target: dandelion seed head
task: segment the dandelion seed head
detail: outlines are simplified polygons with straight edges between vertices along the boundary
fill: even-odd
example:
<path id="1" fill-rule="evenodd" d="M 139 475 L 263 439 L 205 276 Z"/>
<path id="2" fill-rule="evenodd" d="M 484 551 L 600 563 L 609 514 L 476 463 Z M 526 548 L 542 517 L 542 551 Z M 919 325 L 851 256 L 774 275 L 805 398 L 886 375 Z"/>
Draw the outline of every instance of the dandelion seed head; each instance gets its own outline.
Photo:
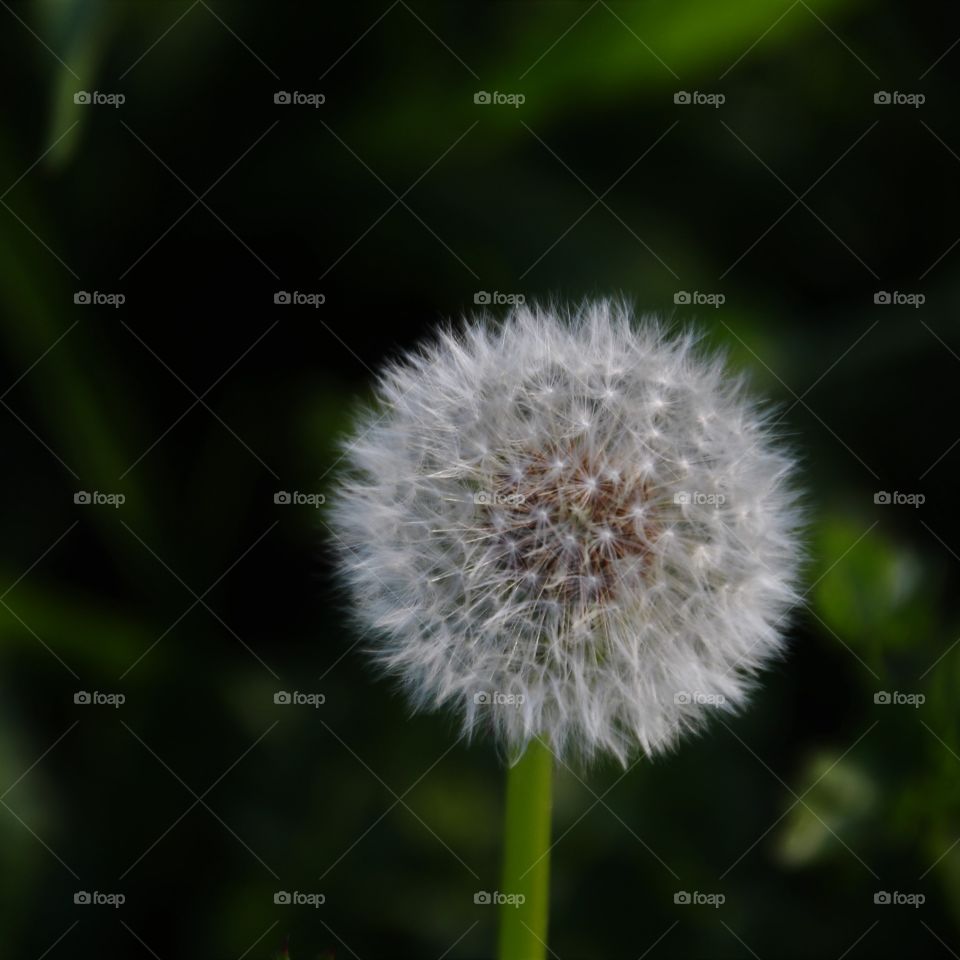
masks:
<path id="1" fill-rule="evenodd" d="M 333 525 L 357 620 L 377 637 L 372 655 L 403 687 L 417 708 L 453 707 L 468 735 L 486 728 L 512 757 L 534 736 L 544 737 L 559 755 L 588 759 L 605 752 L 624 762 L 639 749 L 652 756 L 674 745 L 683 733 L 700 729 L 717 708 L 734 709 L 745 703 L 756 672 L 781 651 L 801 554 L 793 461 L 773 434 L 767 417 L 718 358 L 699 350 L 691 333 L 671 335 L 653 318 L 634 318 L 625 304 L 602 299 L 567 311 L 519 306 L 500 325 L 484 317 L 447 332 L 385 371 L 378 387 L 379 404 L 357 425 L 357 441 L 345 445 L 346 475 L 332 504 Z"/>

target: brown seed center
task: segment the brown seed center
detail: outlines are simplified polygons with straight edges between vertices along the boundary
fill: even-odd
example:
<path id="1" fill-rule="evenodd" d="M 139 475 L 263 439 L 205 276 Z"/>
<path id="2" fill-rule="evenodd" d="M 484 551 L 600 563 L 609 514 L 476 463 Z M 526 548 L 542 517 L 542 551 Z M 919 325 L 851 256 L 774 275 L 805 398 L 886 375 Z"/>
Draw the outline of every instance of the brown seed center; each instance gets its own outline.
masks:
<path id="1" fill-rule="evenodd" d="M 498 562 L 516 574 L 517 580 L 531 595 L 562 602 L 584 604 L 613 597 L 622 577 L 646 573 L 658 528 L 651 502 L 651 486 L 634 471 L 615 469 L 591 452 L 583 448 L 561 447 L 545 452 L 529 453 L 517 459 L 517 466 L 495 475 L 489 512 Z"/>

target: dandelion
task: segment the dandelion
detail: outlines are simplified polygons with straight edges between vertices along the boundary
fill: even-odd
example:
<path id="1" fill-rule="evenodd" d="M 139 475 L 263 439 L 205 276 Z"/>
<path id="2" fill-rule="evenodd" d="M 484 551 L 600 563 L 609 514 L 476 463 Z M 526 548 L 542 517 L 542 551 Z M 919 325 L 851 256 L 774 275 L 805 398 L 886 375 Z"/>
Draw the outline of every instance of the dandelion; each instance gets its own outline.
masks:
<path id="1" fill-rule="evenodd" d="M 441 333 L 435 341 L 387 369 L 379 382 L 379 410 L 368 412 L 345 450 L 349 471 L 334 502 L 333 521 L 358 620 L 376 636 L 373 657 L 401 683 L 416 708 L 454 708 L 467 735 L 488 730 L 514 765 L 508 787 L 508 834 L 512 803 L 521 810 L 537 805 L 552 756 L 586 762 L 605 753 L 625 764 L 638 751 L 654 757 L 706 723 L 714 712 L 743 706 L 759 669 L 782 651 L 784 621 L 796 598 L 799 517 L 791 478 L 795 461 L 777 444 L 768 414 L 747 396 L 741 379 L 730 375 L 721 358 L 703 353 L 691 332 L 673 336 L 653 318 L 636 319 L 624 303 L 602 300 L 564 311 L 519 306 L 500 324 L 485 316 Z"/>

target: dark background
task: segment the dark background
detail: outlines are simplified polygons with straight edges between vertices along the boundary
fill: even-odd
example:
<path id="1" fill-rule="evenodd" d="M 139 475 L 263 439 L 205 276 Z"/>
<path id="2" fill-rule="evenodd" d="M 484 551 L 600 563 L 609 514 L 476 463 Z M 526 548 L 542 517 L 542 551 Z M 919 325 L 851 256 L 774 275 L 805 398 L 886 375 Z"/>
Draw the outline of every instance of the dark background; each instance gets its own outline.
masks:
<path id="1" fill-rule="evenodd" d="M 811 562 L 790 656 L 767 676 L 749 711 L 658 762 L 557 772 L 551 946 L 556 958 L 945 956 L 960 951 L 960 728 L 956 385 L 960 377 L 957 73 L 960 17 L 955 10 L 818 0 L 453 3 L 49 2 L 0 4 L 4 105 L 0 133 L 0 449 L 3 457 L 0 592 L 0 914 L 5 957 L 273 958 L 289 934 L 292 958 L 489 957 L 495 941 L 496 912 L 472 899 L 498 882 L 503 771 L 490 743 L 459 744 L 451 717 L 410 715 L 399 693 L 372 675 L 343 613 L 323 509 L 274 503 L 278 490 L 335 495 L 336 443 L 380 367 L 446 319 L 472 311 L 478 292 L 567 299 L 620 291 L 645 310 L 696 323 L 783 411 L 785 429 L 804 456 Z M 322 907 L 275 905 L 277 890 L 324 894 Z M 324 694 L 322 707 L 275 705 L 278 690 Z M 678 891 L 724 894 L 721 908 L 674 904 Z M 276 91 L 325 94 L 322 107 L 274 104 Z M 474 104 L 477 90 L 524 94 L 523 106 Z M 676 91 L 724 94 L 722 107 L 674 104 Z M 922 507 L 874 504 L 876 491 L 924 494 Z M 323 306 L 274 305 L 277 291 L 324 294 Z M 77 891 L 124 894 L 122 907 L 74 904 Z M 74 104 L 80 90 L 125 95 L 122 107 Z M 122 507 L 73 503 L 77 491 L 124 494 Z M 125 295 L 122 307 L 74 304 L 78 291 Z M 923 106 L 874 104 L 876 91 L 925 95 Z M 875 304 L 878 291 L 924 295 L 921 307 Z M 724 294 L 723 306 L 674 305 L 677 293 Z M 123 706 L 75 704 L 77 691 L 124 695 Z M 879 891 L 924 895 L 923 906 L 874 904 Z M 924 695 L 920 706 L 874 703 L 880 691 Z"/>

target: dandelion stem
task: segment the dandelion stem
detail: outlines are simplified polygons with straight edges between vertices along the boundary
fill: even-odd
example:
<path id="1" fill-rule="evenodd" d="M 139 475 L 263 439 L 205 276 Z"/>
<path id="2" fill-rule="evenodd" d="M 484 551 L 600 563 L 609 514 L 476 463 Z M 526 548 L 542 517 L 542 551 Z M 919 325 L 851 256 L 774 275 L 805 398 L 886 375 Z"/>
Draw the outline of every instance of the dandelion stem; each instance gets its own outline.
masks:
<path id="1" fill-rule="evenodd" d="M 508 770 L 507 781 L 503 872 L 500 894 L 506 895 L 500 909 L 499 960 L 544 960 L 546 953 L 549 895 L 549 850 L 551 827 L 551 799 L 553 754 L 540 740 L 532 740 L 517 763 Z"/>

